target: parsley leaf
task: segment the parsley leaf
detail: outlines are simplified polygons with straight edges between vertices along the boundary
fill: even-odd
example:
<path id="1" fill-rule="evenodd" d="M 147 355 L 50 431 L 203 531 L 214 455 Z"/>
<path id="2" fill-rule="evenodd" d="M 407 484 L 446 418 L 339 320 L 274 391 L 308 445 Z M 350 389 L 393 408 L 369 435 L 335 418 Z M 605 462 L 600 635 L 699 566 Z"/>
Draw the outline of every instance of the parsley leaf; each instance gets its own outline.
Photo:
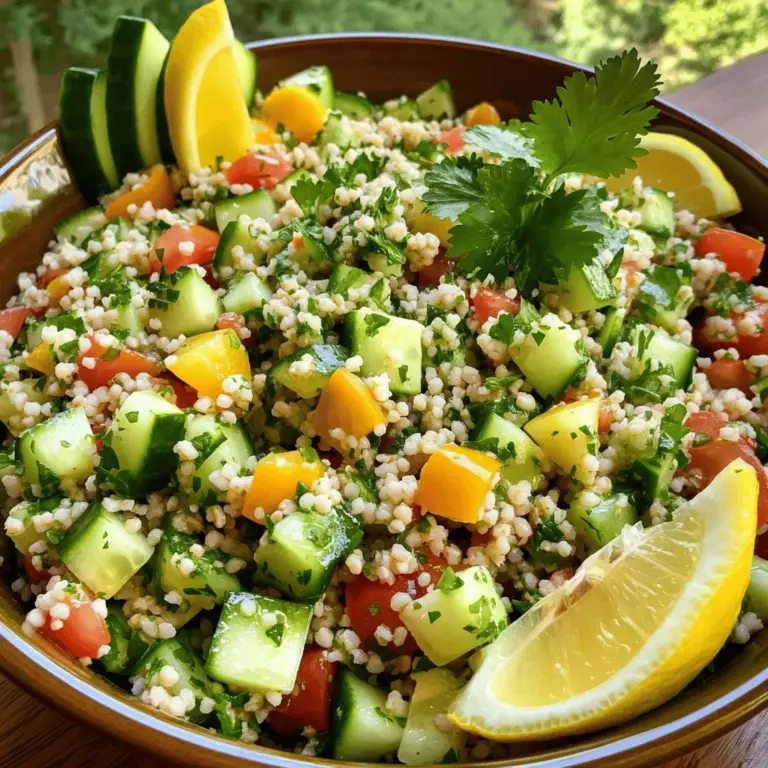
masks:
<path id="1" fill-rule="evenodd" d="M 384 315 L 373 313 L 366 315 L 364 319 L 365 325 L 365 335 L 368 337 L 372 337 L 376 335 L 381 327 L 385 326 L 390 322 L 390 318 Z"/>
<path id="2" fill-rule="evenodd" d="M 518 158 L 524 160 L 533 167 L 538 167 L 540 162 L 533 153 L 533 141 L 521 133 L 522 124 L 518 121 L 511 121 L 505 125 L 496 126 L 492 125 L 478 125 L 467 130 L 464 135 L 465 143 L 503 159 Z"/>
<path id="3" fill-rule="evenodd" d="M 474 155 L 470 157 L 446 158 L 425 174 L 426 191 L 423 196 L 423 201 L 427 210 L 439 218 L 447 218 L 454 222 L 472 203 L 481 203 L 483 199 L 483 191 L 477 182 L 476 174 L 485 164 Z"/>

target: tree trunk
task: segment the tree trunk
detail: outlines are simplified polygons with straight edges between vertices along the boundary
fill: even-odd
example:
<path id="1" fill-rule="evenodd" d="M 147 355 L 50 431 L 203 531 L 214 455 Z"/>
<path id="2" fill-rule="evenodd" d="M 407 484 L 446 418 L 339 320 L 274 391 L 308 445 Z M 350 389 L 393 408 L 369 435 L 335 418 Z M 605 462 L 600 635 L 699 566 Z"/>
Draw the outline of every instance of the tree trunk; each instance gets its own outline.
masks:
<path id="1" fill-rule="evenodd" d="M 42 127 L 46 122 L 41 89 L 31 42 L 29 38 L 15 41 L 10 44 L 13 70 L 19 90 L 21 105 L 26 118 L 28 131 L 32 133 Z"/>

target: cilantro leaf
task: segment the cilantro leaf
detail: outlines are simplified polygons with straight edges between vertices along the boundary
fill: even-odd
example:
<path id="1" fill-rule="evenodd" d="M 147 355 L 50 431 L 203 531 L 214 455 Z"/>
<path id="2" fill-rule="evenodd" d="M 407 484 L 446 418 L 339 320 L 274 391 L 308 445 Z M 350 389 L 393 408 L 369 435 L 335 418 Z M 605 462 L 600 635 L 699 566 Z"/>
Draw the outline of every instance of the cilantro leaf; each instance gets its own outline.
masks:
<path id="1" fill-rule="evenodd" d="M 447 218 L 454 222 L 472 203 L 481 203 L 483 199 L 483 191 L 476 178 L 477 173 L 485 164 L 474 155 L 470 157 L 446 158 L 426 173 L 424 178 L 427 190 L 422 197 L 426 210 L 439 218 Z"/>
<path id="2" fill-rule="evenodd" d="M 533 167 L 538 167 L 540 162 L 534 155 L 532 140 L 521 133 L 522 124 L 518 121 L 510 121 L 510 123 L 497 126 L 493 125 L 478 125 L 467 130 L 464 135 L 465 143 L 506 160 L 516 158 L 523 159 Z"/>
<path id="3" fill-rule="evenodd" d="M 388 265 L 404 264 L 406 261 L 403 245 L 387 238 L 385 235 L 377 233 L 367 233 L 366 236 L 370 247 L 370 252 L 376 252 L 384 255 Z"/>
<path id="4" fill-rule="evenodd" d="M 621 175 L 625 170 L 636 167 L 635 159 L 647 153 L 640 146 L 639 136 L 647 132 L 650 121 L 656 117 L 658 110 L 646 103 L 659 94 L 659 80 L 656 65 L 652 63 L 642 65 L 637 51 L 633 49 L 620 56 L 614 56 L 596 67 L 594 78 L 579 72 L 565 79 L 564 85 L 557 89 L 557 100 L 534 103 L 531 123 L 525 126 L 526 135 L 533 140 L 536 157 L 540 158 L 542 170 L 551 178 L 564 173 L 584 173 L 604 177 Z"/>

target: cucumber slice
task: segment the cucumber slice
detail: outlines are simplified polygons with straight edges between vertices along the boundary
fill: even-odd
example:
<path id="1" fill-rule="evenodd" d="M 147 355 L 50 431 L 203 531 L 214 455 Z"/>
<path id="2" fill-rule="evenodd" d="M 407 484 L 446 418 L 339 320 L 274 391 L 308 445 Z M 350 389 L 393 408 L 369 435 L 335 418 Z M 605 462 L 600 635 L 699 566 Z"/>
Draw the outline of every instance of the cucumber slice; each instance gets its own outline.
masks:
<path id="1" fill-rule="evenodd" d="M 360 375 L 364 377 L 387 373 L 391 391 L 396 394 L 413 395 L 420 393 L 422 384 L 422 335 L 425 327 L 416 321 L 365 309 L 349 312 L 345 319 L 345 337 L 347 345 L 352 355 L 360 355 L 363 359 Z"/>
<path id="2" fill-rule="evenodd" d="M 226 226 L 232 221 L 237 221 L 240 216 L 247 216 L 253 220 L 261 218 L 269 222 L 277 211 L 277 206 L 268 191 L 260 189 L 249 193 L 224 200 L 215 204 L 214 211 L 218 230 L 223 233 Z"/>
<path id="3" fill-rule="evenodd" d="M 672 236 L 675 230 L 674 201 L 667 193 L 662 190 L 652 188 L 644 191 L 638 210 L 641 215 L 641 221 L 638 228 L 653 235 L 666 238 Z"/>
<path id="4" fill-rule="evenodd" d="M 313 613 L 312 606 L 295 604 L 282 600 L 244 592 L 230 594 L 222 610 L 211 644 L 206 663 L 206 670 L 212 679 L 249 691 L 290 693 L 294 687 Z"/>
<path id="5" fill-rule="evenodd" d="M 62 79 L 59 102 L 60 128 L 64 152 L 78 188 L 87 199 L 92 200 L 118 186 L 119 180 L 107 130 L 106 101 L 107 74 L 101 70 L 74 67 L 66 70 Z"/>
<path id="6" fill-rule="evenodd" d="M 131 660 L 129 649 L 133 631 L 128 624 L 122 610 L 122 603 L 109 602 L 106 620 L 105 619 L 110 638 L 110 652 L 97 660 L 107 674 L 126 675 L 130 672 Z"/>
<path id="7" fill-rule="evenodd" d="M 744 599 L 743 610 L 746 612 L 754 612 L 764 623 L 768 622 L 768 561 L 754 555 L 750 575 L 750 579 Z"/>
<path id="8" fill-rule="evenodd" d="M 577 314 L 615 304 L 618 294 L 600 261 L 596 259 L 590 263 L 576 268 L 572 268 L 567 281 L 558 289 L 561 305 L 573 313 Z"/>
<path id="9" fill-rule="evenodd" d="M 99 482 L 128 498 L 135 498 L 166 486 L 178 463 L 178 458 L 173 449 L 175 445 L 183 437 L 185 422 L 184 413 L 153 390 L 144 390 L 131 393 L 119 409 L 110 428 L 104 435 L 98 471 Z"/>
<path id="10" fill-rule="evenodd" d="M 50 496 L 61 490 L 72 494 L 94 471 L 92 458 L 95 448 L 93 434 L 84 408 L 73 408 L 53 416 L 21 434 L 15 445 L 15 456 L 22 469 L 21 476 L 23 486 L 35 496 Z"/>
<path id="11" fill-rule="evenodd" d="M 457 112 L 453 97 L 451 84 L 446 80 L 440 80 L 415 98 L 416 103 L 420 112 L 425 118 L 437 120 L 445 118 L 452 119 L 456 116 Z"/>
<path id="12" fill-rule="evenodd" d="M 576 530 L 579 537 L 583 554 L 589 555 L 600 549 L 619 535 L 623 529 L 625 525 L 634 525 L 638 520 L 638 515 L 635 507 L 626 494 L 618 493 L 603 499 L 594 507 L 588 508 L 582 503 L 580 494 L 575 498 L 568 511 L 568 520 Z"/>
<path id="13" fill-rule="evenodd" d="M 251 233 L 251 225 L 237 220 L 232 220 L 227 223 L 222 232 L 213 260 L 213 267 L 216 275 L 224 279 L 230 278 L 235 266 L 234 248 L 239 246 L 245 254 L 249 254 L 254 257 L 258 257 L 257 264 L 263 263 L 263 257 L 260 250 L 257 246 L 256 235 Z"/>
<path id="14" fill-rule="evenodd" d="M 218 502 L 226 502 L 228 491 L 217 488 L 209 479 L 212 472 L 221 469 L 228 461 L 244 468 L 253 453 L 251 442 L 243 428 L 238 424 L 231 425 L 218 422 L 214 416 L 196 415 L 187 418 L 185 438 L 191 441 L 198 451 L 198 456 L 195 462 L 196 468 L 194 473 L 190 475 L 178 474 L 179 485 L 187 502 L 207 507 Z"/>
<path id="15" fill-rule="evenodd" d="M 159 332 L 166 338 L 175 339 L 182 335 L 189 337 L 214 330 L 222 309 L 221 304 L 215 291 L 195 267 L 182 267 L 169 277 L 171 290 L 158 293 L 157 297 L 150 300 L 150 318 L 161 320 L 162 325 Z"/>
<path id="16" fill-rule="evenodd" d="M 333 111 L 327 114 L 325 126 L 320 133 L 319 142 L 322 147 L 332 143 L 344 150 L 359 145 L 359 139 L 347 117 L 340 112 Z"/>
<path id="17" fill-rule="evenodd" d="M 303 87 L 318 97 L 322 105 L 329 109 L 333 109 L 334 103 L 335 93 L 332 74 L 330 70 L 327 66 L 312 66 L 291 76 L 280 83 L 280 87 L 290 85 Z"/>
<path id="18" fill-rule="evenodd" d="M 508 624 L 508 614 L 496 590 L 493 577 L 485 566 L 473 566 L 456 574 L 449 568 L 444 571 L 435 589 L 409 604 L 401 614 L 402 621 L 430 661 L 439 667 L 448 664 L 472 650 L 493 640 Z"/>
<path id="19" fill-rule="evenodd" d="M 165 75 L 168 58 L 166 54 L 159 77 L 156 96 L 155 109 L 158 140 L 163 163 L 170 165 L 176 163 L 174 151 L 171 143 L 165 108 L 164 96 L 165 86 Z"/>
<path id="20" fill-rule="evenodd" d="M 408 765 L 435 764 L 457 762 L 465 744 L 466 735 L 453 724 L 447 732 L 436 728 L 435 719 L 438 714 L 446 715 L 462 687 L 460 679 L 447 669 L 433 669 L 428 671 L 413 674 L 416 685 L 410 704 L 404 732 L 397 756 L 399 761 Z"/>
<path id="21" fill-rule="evenodd" d="M 203 556 L 197 556 L 190 550 L 194 545 L 200 543 L 194 536 L 176 530 L 171 520 L 166 526 L 160 543 L 157 548 L 154 562 L 159 581 L 159 585 L 164 594 L 175 591 L 193 606 L 209 611 L 217 604 L 222 604 L 230 593 L 240 591 L 241 587 L 238 577 L 225 571 L 229 556 L 219 550 L 207 550 Z M 190 573 L 185 575 L 180 567 L 183 559 L 189 559 L 194 566 Z"/>
<path id="22" fill-rule="evenodd" d="M 110 598 L 120 590 L 128 581 L 152 556 L 153 548 L 142 533 L 128 531 L 122 515 L 108 510 L 103 501 L 94 501 L 84 515 L 80 517 L 68 531 L 58 548 L 61 560 L 74 575 L 99 597 Z"/>
<path id="23" fill-rule="evenodd" d="M 230 285 L 228 291 L 222 298 L 222 304 L 225 311 L 244 315 L 260 308 L 273 297 L 273 292 L 269 286 L 252 272 L 240 273 L 239 279 Z M 236 227 L 242 225 L 235 223 Z"/>
<path id="24" fill-rule="evenodd" d="M 59 239 L 73 244 L 79 247 L 95 232 L 106 225 L 107 221 L 104 209 L 99 205 L 74 214 L 55 225 L 54 232 Z"/>
<path id="25" fill-rule="evenodd" d="M 606 310 L 604 323 L 597 337 L 597 341 L 601 345 L 604 359 L 610 357 L 616 343 L 620 338 L 626 315 L 626 310 L 623 308 L 618 309 L 613 307 Z"/>
<path id="26" fill-rule="evenodd" d="M 106 100 L 109 137 L 118 170 L 121 175 L 157 164 L 162 160 L 158 131 L 156 106 L 158 85 L 170 44 L 150 20 L 128 16 L 119 16 L 114 26 L 108 59 Z"/>
<path id="27" fill-rule="evenodd" d="M 239 40 L 233 41 L 233 49 L 238 77 L 240 82 L 245 103 L 248 110 L 252 107 L 255 97 L 257 78 L 257 58 L 254 52 L 249 49 Z"/>
<path id="28" fill-rule="evenodd" d="M 401 99 L 393 100 L 386 102 L 383 106 L 384 113 L 394 117 L 401 121 L 421 121 L 424 117 L 421 113 L 420 109 L 416 101 L 412 99 L 402 98 Z"/>
<path id="29" fill-rule="evenodd" d="M 642 354 L 640 358 L 641 362 L 650 361 L 657 361 L 670 370 L 674 379 L 674 388 L 687 388 L 691 382 L 698 352 L 695 347 L 683 343 L 673 338 L 663 331 L 649 329 L 645 326 L 646 340 Z M 644 330 L 644 326 L 638 326 L 635 332 L 636 337 Z"/>
<path id="30" fill-rule="evenodd" d="M 195 698 L 195 707 L 186 713 L 185 717 L 192 722 L 199 723 L 207 719 L 210 715 L 200 712 L 200 703 L 204 697 L 212 697 L 211 689 L 212 685 L 201 659 L 193 648 L 186 635 L 179 633 L 176 637 L 155 643 L 140 660 L 131 677 L 131 682 L 143 677 L 145 690 L 155 685 L 158 673 L 166 666 L 172 667 L 178 674 L 178 681 L 166 689 L 171 696 L 178 696 L 185 689 L 191 690 Z"/>
<path id="31" fill-rule="evenodd" d="M 671 267 L 653 266 L 644 272 L 645 279 L 640 285 L 635 293 L 634 302 L 638 312 L 643 318 L 671 332 L 675 331 L 678 321 L 686 316 L 694 300 L 693 293 L 689 296 L 681 296 L 681 289 L 690 285 L 690 279 L 682 273 L 682 270 Z"/>
<path id="32" fill-rule="evenodd" d="M 314 602 L 324 593 L 339 562 L 346 558 L 359 543 L 362 537 L 362 531 L 356 518 L 339 509 L 325 515 L 302 512 L 296 512 L 281 519 L 269 533 L 266 541 L 262 541 L 254 556 L 259 581 L 268 586 L 274 586 L 288 599 L 304 602 Z"/>
<path id="33" fill-rule="evenodd" d="M 373 103 L 363 96 L 359 95 L 336 91 L 335 96 L 335 108 L 343 114 L 352 119 L 357 120 L 361 120 L 374 117 L 376 112 L 376 108 Z"/>
<path id="34" fill-rule="evenodd" d="M 395 753 L 402 742 L 405 723 L 404 718 L 395 718 L 388 715 L 385 708 L 388 693 L 360 679 L 349 668 L 341 667 L 337 675 L 335 698 L 332 711 L 333 759 L 356 762 L 377 762 Z"/>
<path id="35" fill-rule="evenodd" d="M 294 353 L 282 359 L 269 370 L 268 377 L 276 383 L 281 384 L 305 399 L 310 399 L 318 396 L 335 370 L 344 366 L 346 361 L 350 354 L 346 348 L 336 345 L 317 344 L 310 347 L 300 349 Z M 293 364 L 305 362 L 308 366 Z"/>

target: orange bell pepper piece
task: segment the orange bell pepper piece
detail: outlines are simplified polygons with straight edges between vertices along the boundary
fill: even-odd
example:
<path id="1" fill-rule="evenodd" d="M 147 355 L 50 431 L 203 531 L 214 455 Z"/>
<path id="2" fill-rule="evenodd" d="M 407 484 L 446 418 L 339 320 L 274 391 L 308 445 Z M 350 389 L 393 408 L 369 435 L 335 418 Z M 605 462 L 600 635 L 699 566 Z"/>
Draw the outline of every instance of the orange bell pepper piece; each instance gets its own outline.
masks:
<path id="1" fill-rule="evenodd" d="M 270 145 L 280 142 L 280 138 L 270 126 L 270 125 L 261 120 L 255 118 L 251 120 L 254 131 L 254 144 L 259 145 Z"/>
<path id="2" fill-rule="evenodd" d="M 499 113 L 493 105 L 487 102 L 481 102 L 466 112 L 464 118 L 464 123 L 467 128 L 480 125 L 498 125 L 500 121 Z"/>
<path id="3" fill-rule="evenodd" d="M 145 202 L 150 202 L 156 210 L 165 209 L 170 209 L 174 207 L 176 194 L 173 181 L 163 165 L 159 164 L 149 169 L 147 181 L 139 187 L 122 194 L 108 205 L 105 212 L 108 220 L 127 215 L 129 206 L 133 204 L 140 208 Z"/>
<path id="4" fill-rule="evenodd" d="M 323 127 L 324 122 L 328 109 L 322 103 L 318 97 L 305 88 L 295 85 L 286 85 L 272 91 L 266 98 L 263 104 L 262 114 L 265 121 L 274 131 L 281 123 L 298 141 L 310 142 Z"/>
<path id="5" fill-rule="evenodd" d="M 309 488 L 315 480 L 319 479 L 325 472 L 325 467 L 320 460 L 308 460 L 299 450 L 294 451 L 268 454 L 259 461 L 254 469 L 253 479 L 245 500 L 243 511 L 244 516 L 256 522 L 263 522 L 264 516 L 272 514 L 284 500 L 294 498 L 298 484 L 302 483 Z M 256 513 L 257 509 L 263 510 L 263 513 Z"/>
<path id="6" fill-rule="evenodd" d="M 359 438 L 366 436 L 380 424 L 386 424 L 384 413 L 370 390 L 360 378 L 345 368 L 339 368 L 333 374 L 323 389 L 313 416 L 313 421 L 317 434 L 342 452 L 344 451 L 339 442 L 330 436 L 334 429 L 339 428 L 348 436 Z"/>
<path id="7" fill-rule="evenodd" d="M 66 296 L 72 287 L 63 274 L 54 278 L 47 286 L 46 290 L 48 294 L 49 301 L 49 305 L 55 306 L 60 304 L 61 300 Z"/>
<path id="8" fill-rule="evenodd" d="M 197 335 L 184 342 L 175 354 L 176 360 L 166 364 L 168 369 L 181 380 L 195 389 L 201 395 L 214 399 L 223 392 L 222 385 L 225 379 L 234 375 L 241 375 L 246 381 L 250 381 L 251 369 L 248 354 L 238 336 L 233 330 L 227 328 Z"/>
<path id="9" fill-rule="evenodd" d="M 414 502 L 421 506 L 423 513 L 429 512 L 462 523 L 476 524 L 487 493 L 491 488 L 494 477 L 501 468 L 501 463 L 496 459 L 483 452 L 450 444 L 442 447 L 431 455 L 422 469 Z"/>
<path id="10" fill-rule="evenodd" d="M 55 363 L 52 356 L 52 349 L 50 344 L 46 342 L 40 342 L 28 355 L 25 362 L 28 367 L 41 373 L 47 376 L 52 376 L 55 368 Z"/>

